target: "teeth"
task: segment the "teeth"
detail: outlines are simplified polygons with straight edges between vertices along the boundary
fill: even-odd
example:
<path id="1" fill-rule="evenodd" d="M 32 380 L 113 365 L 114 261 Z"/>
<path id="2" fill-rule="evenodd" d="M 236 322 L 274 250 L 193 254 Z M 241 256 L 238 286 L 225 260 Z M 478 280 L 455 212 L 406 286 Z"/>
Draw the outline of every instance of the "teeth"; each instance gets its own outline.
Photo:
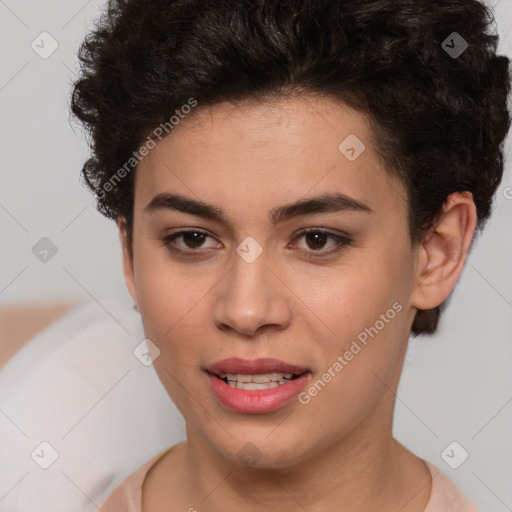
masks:
<path id="1" fill-rule="evenodd" d="M 228 385 L 241 389 L 267 389 L 281 385 L 292 379 L 293 375 L 292 373 L 287 373 L 271 372 L 273 373 L 257 374 L 235 374 L 223 373 L 219 374 L 219 378 L 228 380 Z"/>
<path id="2" fill-rule="evenodd" d="M 247 390 L 263 390 L 278 387 L 281 383 L 274 382 L 260 383 L 250 382 L 248 383 L 246 382 L 228 381 L 228 385 L 235 388 Z"/>
<path id="3" fill-rule="evenodd" d="M 230 378 L 228 375 L 228 380 L 235 380 L 239 382 L 245 383 L 249 383 L 253 381 L 253 377 L 251 375 L 237 374 L 238 375 L 233 375 L 234 378 Z M 262 382 L 260 381 L 254 381 L 257 382 Z"/>

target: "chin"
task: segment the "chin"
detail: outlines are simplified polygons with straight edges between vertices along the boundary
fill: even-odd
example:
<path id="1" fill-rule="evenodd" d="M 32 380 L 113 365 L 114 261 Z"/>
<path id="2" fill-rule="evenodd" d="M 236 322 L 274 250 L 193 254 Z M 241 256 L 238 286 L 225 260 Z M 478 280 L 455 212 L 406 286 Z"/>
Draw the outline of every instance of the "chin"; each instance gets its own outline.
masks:
<path id="1" fill-rule="evenodd" d="M 209 442 L 214 450 L 223 457 L 236 464 L 247 468 L 272 469 L 284 469 L 300 463 L 307 459 L 309 450 L 305 451 L 304 440 L 299 439 L 283 443 L 282 438 L 271 439 L 268 433 L 273 430 L 267 428 L 264 432 L 260 429 L 252 431 L 245 427 L 241 433 L 231 432 L 233 437 L 224 436 L 220 439 L 210 439 Z M 293 439 L 289 435 L 287 439 Z"/>

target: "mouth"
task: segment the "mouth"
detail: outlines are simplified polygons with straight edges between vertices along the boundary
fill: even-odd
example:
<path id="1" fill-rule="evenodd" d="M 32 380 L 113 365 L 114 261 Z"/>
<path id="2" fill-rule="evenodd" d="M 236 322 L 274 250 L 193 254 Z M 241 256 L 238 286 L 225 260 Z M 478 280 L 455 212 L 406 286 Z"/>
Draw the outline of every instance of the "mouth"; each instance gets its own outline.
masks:
<path id="1" fill-rule="evenodd" d="M 250 360 L 234 358 L 219 361 L 205 369 L 208 375 L 212 391 L 222 404 L 230 409 L 238 412 L 253 413 L 269 412 L 282 407 L 298 394 L 308 381 L 312 372 L 307 368 L 288 363 L 277 359 L 265 358 Z"/>

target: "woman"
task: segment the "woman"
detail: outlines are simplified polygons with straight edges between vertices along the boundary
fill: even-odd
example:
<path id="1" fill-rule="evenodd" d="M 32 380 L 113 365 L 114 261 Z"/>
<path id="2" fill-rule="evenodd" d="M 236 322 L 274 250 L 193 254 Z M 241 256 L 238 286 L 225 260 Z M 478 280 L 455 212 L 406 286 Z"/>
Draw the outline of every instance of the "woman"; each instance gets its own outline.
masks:
<path id="1" fill-rule="evenodd" d="M 507 103 L 510 86 L 508 58 L 496 55 L 497 36 L 490 32 L 491 13 L 477 0 L 420 0 L 216 1 L 113 0 L 81 48 L 82 74 L 73 89 L 72 110 L 90 132 L 93 155 L 82 169 L 85 180 L 97 197 L 99 211 L 118 222 L 126 284 L 140 313 L 156 373 L 186 421 L 187 439 L 152 458 L 117 487 L 100 508 L 103 512 L 177 510 L 369 510 L 413 512 L 474 511 L 478 508 L 438 468 L 414 455 L 391 436 L 394 403 L 409 336 L 435 333 L 442 310 L 461 273 L 477 228 L 483 228 L 503 172 L 502 144 L 511 123 Z"/>

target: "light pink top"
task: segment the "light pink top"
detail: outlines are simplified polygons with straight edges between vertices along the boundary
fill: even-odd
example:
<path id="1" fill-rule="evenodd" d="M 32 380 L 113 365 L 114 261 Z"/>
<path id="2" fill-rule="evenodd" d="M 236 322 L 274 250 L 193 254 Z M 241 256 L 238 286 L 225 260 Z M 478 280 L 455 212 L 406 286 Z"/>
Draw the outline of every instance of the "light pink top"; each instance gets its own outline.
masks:
<path id="1" fill-rule="evenodd" d="M 145 477 L 152 465 L 172 447 L 171 447 L 156 455 L 123 480 L 111 493 L 95 512 L 142 512 L 142 485 Z M 449 477 L 428 461 L 424 461 L 432 474 L 432 486 L 430 499 L 424 512 L 481 512 L 479 508 L 457 487 Z"/>

